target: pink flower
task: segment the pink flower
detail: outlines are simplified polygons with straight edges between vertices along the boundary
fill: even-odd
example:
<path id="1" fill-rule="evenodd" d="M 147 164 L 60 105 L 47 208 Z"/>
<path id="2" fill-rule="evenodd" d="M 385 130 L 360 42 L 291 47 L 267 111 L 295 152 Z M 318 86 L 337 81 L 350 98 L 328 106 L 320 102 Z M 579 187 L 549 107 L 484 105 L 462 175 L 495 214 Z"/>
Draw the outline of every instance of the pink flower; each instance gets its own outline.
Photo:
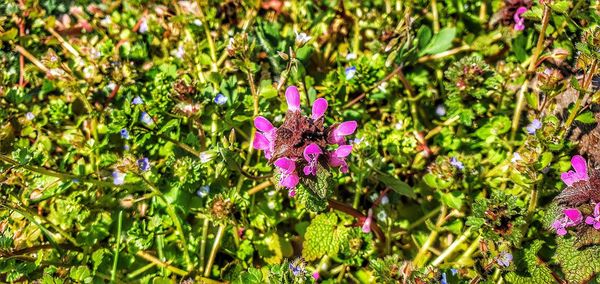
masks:
<path id="1" fill-rule="evenodd" d="M 575 226 L 582 222 L 582 214 L 578 209 L 574 208 L 570 208 L 568 209 L 564 209 L 563 212 L 565 216 L 554 221 L 552 228 L 556 229 L 557 235 L 564 236 L 567 232 L 566 228 Z"/>
<path id="2" fill-rule="evenodd" d="M 351 152 L 353 146 L 351 145 L 341 145 L 335 150 L 329 154 L 329 165 L 332 167 L 340 167 L 340 171 L 343 173 L 347 173 L 348 171 L 348 165 L 345 159 Z"/>
<path id="3" fill-rule="evenodd" d="M 373 211 L 371 207 L 368 211 L 368 215 L 362 227 L 362 232 L 366 233 L 370 233 L 371 231 L 371 227 Z"/>
<path id="4" fill-rule="evenodd" d="M 295 189 L 299 181 L 299 177 L 295 171 L 296 165 L 294 161 L 288 158 L 284 157 L 280 158 L 274 162 L 274 165 L 279 168 L 280 175 L 279 184 L 284 187 L 288 188 L 289 192 L 289 196 L 291 197 L 295 196 Z"/>
<path id="5" fill-rule="evenodd" d="M 333 131 L 331 131 L 328 138 L 328 142 L 332 144 L 344 145 L 346 144 L 345 137 L 345 136 L 350 135 L 354 133 L 357 127 L 357 122 L 355 121 L 346 121 L 338 125 L 333 128 Z"/>
<path id="6" fill-rule="evenodd" d="M 263 150 L 267 159 L 270 159 L 274 150 L 274 146 L 276 135 L 277 128 L 272 125 L 269 120 L 261 116 L 255 117 L 254 123 L 255 127 L 260 131 L 255 134 L 255 138 L 252 146 L 256 149 Z"/>
<path id="7" fill-rule="evenodd" d="M 581 155 L 577 155 L 572 157 L 571 162 L 572 166 L 575 171 L 570 170 L 570 171 L 561 174 L 561 178 L 563 182 L 569 186 L 571 186 L 575 183 L 579 181 L 586 181 L 590 179 L 587 172 L 587 164 L 585 159 Z"/>
<path id="8" fill-rule="evenodd" d="M 515 24 L 514 26 L 514 30 L 519 31 L 520 31 L 524 30 L 525 26 L 524 23 L 525 19 L 520 17 L 520 16 L 528 10 L 526 7 L 520 6 L 516 11 L 513 17 Z"/>
<path id="9" fill-rule="evenodd" d="M 298 90 L 296 86 L 289 86 L 286 90 L 285 94 L 287 103 L 288 105 L 288 111 L 293 111 L 291 112 L 300 111 L 300 95 Z"/>
<path id="10" fill-rule="evenodd" d="M 312 107 L 312 114 L 311 119 L 316 120 L 322 117 L 326 111 L 328 107 L 328 105 L 327 101 L 323 98 L 318 98 L 320 99 L 315 100 Z"/>
<path id="11" fill-rule="evenodd" d="M 596 203 L 595 207 L 594 208 L 593 216 L 587 216 L 585 222 L 585 223 L 589 225 L 593 225 L 594 229 L 599 230 L 600 230 L 600 203 Z"/>
<path id="12" fill-rule="evenodd" d="M 317 280 L 319 280 L 320 276 L 319 272 L 317 271 L 316 271 L 312 274 L 312 278 L 316 281 Z"/>
<path id="13" fill-rule="evenodd" d="M 309 144 L 304 150 L 303 156 L 308 163 L 307 166 L 305 166 L 303 170 L 305 175 L 316 175 L 317 171 L 318 156 L 323 153 L 319 146 L 314 143 Z"/>

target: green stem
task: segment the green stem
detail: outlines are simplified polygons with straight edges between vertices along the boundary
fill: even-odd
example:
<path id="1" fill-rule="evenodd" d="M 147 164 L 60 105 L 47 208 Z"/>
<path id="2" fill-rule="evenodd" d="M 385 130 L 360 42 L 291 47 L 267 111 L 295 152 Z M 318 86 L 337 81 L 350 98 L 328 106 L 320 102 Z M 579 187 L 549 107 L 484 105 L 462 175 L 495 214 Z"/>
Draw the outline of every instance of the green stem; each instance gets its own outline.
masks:
<path id="1" fill-rule="evenodd" d="M 110 278 L 111 283 L 115 283 L 116 281 L 116 277 L 118 264 L 118 260 L 121 241 L 122 222 L 123 220 L 123 210 L 120 210 L 118 215 L 117 232 L 116 239 L 116 243 L 114 251 L 114 256 L 112 269 L 111 274 L 111 280 Z"/>
<path id="2" fill-rule="evenodd" d="M 458 246 L 468 239 L 471 234 L 471 227 L 464 232 L 445 250 L 432 262 L 432 266 L 437 266 L 443 262 L 447 257 L 455 251 Z"/>
<path id="3" fill-rule="evenodd" d="M 226 226 L 222 224 L 223 225 L 220 225 L 218 229 L 217 234 L 213 243 L 213 245 L 207 264 L 204 273 L 204 277 L 209 277 L 211 269 L 222 240 L 223 234 L 224 231 Z"/>
<path id="4" fill-rule="evenodd" d="M 203 223 L 202 236 L 200 246 L 200 254 L 199 258 L 200 260 L 200 264 L 199 275 L 200 273 L 201 275 L 204 270 L 205 258 L 207 239 L 208 235 L 209 219 L 205 218 Z"/>
<path id="5" fill-rule="evenodd" d="M 545 5 L 544 8 L 542 20 L 542 24 L 536 46 L 532 55 L 529 62 L 529 66 L 527 70 L 527 76 L 529 77 L 531 73 L 535 70 L 537 61 L 544 47 L 545 36 L 546 30 L 548 26 L 551 14 L 551 10 L 549 6 Z M 527 89 L 529 82 L 529 78 L 527 78 L 522 85 L 519 91 L 517 101 L 517 105 L 514 111 L 512 123 L 511 137 L 511 141 L 514 141 L 521 114 L 522 109 L 524 101 L 525 90 Z"/>
<path id="6" fill-rule="evenodd" d="M 580 110 L 585 94 L 578 93 L 578 97 L 576 101 L 575 105 L 571 111 L 559 136 L 559 137 L 563 137 L 570 127 Z M 589 70 L 584 78 L 582 85 L 582 90 L 587 91 L 597 70 L 597 62 L 598 61 L 594 60 Z"/>
<path id="7" fill-rule="evenodd" d="M 436 223 L 435 228 L 431 232 L 429 236 L 423 245 L 418 252 L 413 261 L 413 264 L 418 268 L 422 267 L 425 262 L 424 258 L 429 248 L 435 241 L 437 237 L 442 225 L 444 224 L 447 210 L 446 206 L 442 204 L 441 208 L 441 212 Z"/>
<path id="8" fill-rule="evenodd" d="M 411 224 L 407 229 L 409 231 L 410 231 L 414 229 L 427 220 L 431 218 L 438 213 L 441 209 L 441 207 L 437 207 L 422 217 Z"/>
<path id="9" fill-rule="evenodd" d="M 471 256 L 479 247 L 481 239 L 481 236 L 478 236 L 471 244 L 467 249 L 460 257 L 457 262 L 458 263 L 464 265 L 466 265 L 466 262 Z"/>

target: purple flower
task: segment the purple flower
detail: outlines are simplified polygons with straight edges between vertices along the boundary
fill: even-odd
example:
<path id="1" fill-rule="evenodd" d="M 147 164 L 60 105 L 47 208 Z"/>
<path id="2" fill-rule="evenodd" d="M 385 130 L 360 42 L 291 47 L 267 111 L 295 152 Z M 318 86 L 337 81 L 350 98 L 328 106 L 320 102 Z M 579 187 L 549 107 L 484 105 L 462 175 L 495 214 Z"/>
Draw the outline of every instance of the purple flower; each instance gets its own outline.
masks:
<path id="1" fill-rule="evenodd" d="M 317 170 L 318 156 L 323 153 L 319 146 L 315 143 L 311 143 L 311 144 L 307 146 L 304 150 L 304 151 L 303 155 L 308 164 L 304 167 L 303 171 L 305 175 L 315 175 L 316 177 Z"/>
<path id="2" fill-rule="evenodd" d="M 253 142 L 253 146 L 255 149 L 264 150 L 266 159 L 270 159 L 274 150 L 274 146 L 276 135 L 277 128 L 274 127 L 269 120 L 261 116 L 255 117 L 254 123 L 255 127 L 260 131 L 255 134 L 255 138 Z"/>
<path id="3" fill-rule="evenodd" d="M 318 271 L 314 271 L 316 272 L 313 272 L 312 277 L 315 281 L 319 280 L 320 276 L 320 275 Z"/>
<path id="4" fill-rule="evenodd" d="M 136 96 L 132 101 L 133 106 L 134 105 L 138 105 L 143 104 L 143 101 L 140 96 Z"/>
<path id="5" fill-rule="evenodd" d="M 498 255 L 498 256 L 496 260 L 497 264 L 503 267 L 509 267 L 513 259 L 513 255 L 508 252 L 504 251 Z"/>
<path id="6" fill-rule="evenodd" d="M 567 228 L 578 225 L 582 220 L 582 214 L 578 209 L 574 208 L 570 208 L 568 209 L 564 209 L 563 212 L 564 216 L 554 221 L 552 225 L 558 235 L 563 236 L 567 233 Z"/>
<path id="7" fill-rule="evenodd" d="M 351 153 L 353 146 L 351 145 L 341 145 L 335 150 L 329 154 L 329 165 L 332 167 L 340 167 L 340 171 L 343 173 L 347 173 L 348 171 L 348 167 L 347 163 L 344 159 Z"/>
<path id="8" fill-rule="evenodd" d="M 280 176 L 279 181 L 279 185 L 283 186 L 289 190 L 289 196 L 294 198 L 296 191 L 295 193 L 295 189 L 299 181 L 299 177 L 295 171 L 296 166 L 295 161 L 285 157 L 283 157 L 274 162 L 274 165 L 279 168 Z"/>
<path id="9" fill-rule="evenodd" d="M 323 116 L 326 111 L 328 107 L 328 105 L 327 101 L 323 98 L 318 98 L 320 99 L 315 100 L 312 107 L 312 114 L 311 118 L 314 120 L 317 120 Z"/>
<path id="10" fill-rule="evenodd" d="M 113 184 L 116 185 L 122 185 L 124 182 L 124 178 L 125 180 L 126 173 L 124 173 L 118 170 L 114 170 L 112 174 L 113 180 Z"/>
<path id="11" fill-rule="evenodd" d="M 351 80 L 355 75 L 357 71 L 355 66 L 353 66 L 345 68 L 345 76 L 346 80 Z"/>
<path id="12" fill-rule="evenodd" d="M 362 227 L 362 232 L 366 233 L 370 233 L 371 231 L 371 227 L 373 211 L 371 207 L 368 211 L 368 215 Z"/>
<path id="13" fill-rule="evenodd" d="M 354 133 L 357 127 L 357 122 L 355 121 L 345 121 L 347 122 L 342 122 L 342 123 L 333 127 L 333 129 L 330 133 L 328 139 L 327 139 L 329 143 L 333 144 L 344 145 L 346 144 L 345 137 Z"/>
<path id="14" fill-rule="evenodd" d="M 127 129 L 124 128 L 120 130 L 120 134 L 123 139 L 130 139 L 130 137 L 129 133 Z"/>
<path id="15" fill-rule="evenodd" d="M 524 23 L 525 19 L 520 17 L 520 16 L 528 10 L 526 7 L 520 6 L 516 11 L 513 17 L 515 24 L 514 26 L 514 30 L 519 31 L 520 31 L 524 30 L 525 26 Z"/>
<path id="16" fill-rule="evenodd" d="M 538 129 L 540 129 L 542 126 L 541 120 L 535 119 L 526 127 L 527 132 L 531 135 L 534 135 Z"/>
<path id="17" fill-rule="evenodd" d="M 463 171 L 464 167 L 463 163 L 456 158 L 457 157 L 452 157 L 450 160 L 450 164 L 456 168 Z"/>
<path id="18" fill-rule="evenodd" d="M 299 92 L 296 86 L 289 86 L 286 90 L 285 94 L 288 107 L 288 111 L 297 112 L 295 111 L 300 111 L 300 97 Z"/>
<path id="19" fill-rule="evenodd" d="M 148 126 L 153 124 L 154 122 L 153 120 L 147 112 L 142 112 L 140 117 L 140 121 Z"/>
<path id="20" fill-rule="evenodd" d="M 289 268 L 295 276 L 304 276 L 305 272 L 306 274 L 305 268 L 306 264 L 303 258 L 296 258 L 295 260 L 289 263 Z"/>
<path id="21" fill-rule="evenodd" d="M 572 166 L 575 171 L 570 170 L 561 174 L 561 179 L 567 186 L 571 186 L 575 183 L 579 181 L 585 181 L 589 180 L 587 169 L 587 165 L 586 161 L 583 157 L 579 155 L 572 156 L 571 162 Z"/>
<path id="22" fill-rule="evenodd" d="M 140 170 L 146 172 L 144 171 L 148 171 L 150 169 L 150 165 L 149 160 L 148 158 L 143 158 L 138 160 L 137 159 L 137 164 Z"/>
<path id="23" fill-rule="evenodd" d="M 214 102 L 219 105 L 224 105 L 228 100 L 228 98 L 224 95 L 221 93 L 220 93 L 216 95 L 214 99 Z"/>
<path id="24" fill-rule="evenodd" d="M 593 215 L 591 216 L 587 216 L 585 222 L 586 224 L 591 225 L 597 230 L 600 230 L 600 203 L 596 203 L 595 207 L 594 208 Z"/>
<path id="25" fill-rule="evenodd" d="M 436 107 L 435 112 L 437 115 L 441 117 L 445 115 L 446 113 L 446 109 L 444 105 L 442 104 L 441 104 Z"/>

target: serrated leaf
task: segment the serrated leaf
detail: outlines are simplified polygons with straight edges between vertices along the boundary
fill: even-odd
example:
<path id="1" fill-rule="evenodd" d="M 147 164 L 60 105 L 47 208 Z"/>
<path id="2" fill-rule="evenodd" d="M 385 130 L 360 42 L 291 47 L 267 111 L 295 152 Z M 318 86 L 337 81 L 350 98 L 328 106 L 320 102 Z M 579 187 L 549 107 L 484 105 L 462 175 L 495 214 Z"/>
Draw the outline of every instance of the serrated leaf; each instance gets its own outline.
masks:
<path id="1" fill-rule="evenodd" d="M 590 124 L 596 123 L 596 120 L 594 114 L 590 111 L 586 111 L 576 117 L 575 120 L 576 120 L 583 123 Z"/>
<path id="2" fill-rule="evenodd" d="M 554 256 L 556 260 L 560 265 L 568 283 L 584 283 L 595 275 L 600 272 L 600 248 L 599 246 L 591 246 L 584 249 L 578 250 L 572 238 L 558 238 L 557 243 L 556 252 Z"/>
<path id="3" fill-rule="evenodd" d="M 543 263 L 538 260 L 537 254 L 544 243 L 542 240 L 537 240 L 532 243 L 530 247 L 525 249 L 521 260 L 524 264 L 529 275 L 511 271 L 504 277 L 508 283 L 539 284 L 545 284 L 556 283 L 552 275 L 552 271 Z M 522 263 L 517 263 L 517 267 L 523 267 Z M 515 257 L 516 261 L 520 259 L 519 257 Z"/>
<path id="4" fill-rule="evenodd" d="M 316 216 L 308 227 L 305 236 L 305 240 L 303 243 L 304 248 L 302 252 L 303 257 L 308 261 L 311 261 L 320 258 L 325 255 L 336 255 L 340 249 L 347 241 L 349 233 L 349 229 L 338 222 L 338 216 L 334 213 L 324 213 Z"/>
<path id="5" fill-rule="evenodd" d="M 317 174 L 315 178 L 307 178 L 303 180 L 307 187 L 320 198 L 324 199 L 328 197 L 330 190 L 335 184 L 329 171 L 319 164 L 317 164 Z"/>

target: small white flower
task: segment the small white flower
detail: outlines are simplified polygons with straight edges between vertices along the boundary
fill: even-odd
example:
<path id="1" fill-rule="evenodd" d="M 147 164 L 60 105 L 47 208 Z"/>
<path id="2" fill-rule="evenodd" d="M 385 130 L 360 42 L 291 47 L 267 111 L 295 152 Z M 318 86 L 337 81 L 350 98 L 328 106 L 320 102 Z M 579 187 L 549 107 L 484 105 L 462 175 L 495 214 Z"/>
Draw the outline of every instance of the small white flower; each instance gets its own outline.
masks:
<path id="1" fill-rule="evenodd" d="M 309 41 L 312 37 L 307 35 L 306 33 L 302 32 L 301 33 L 295 32 L 296 36 L 296 43 L 299 45 L 303 45 Z"/>
<path id="2" fill-rule="evenodd" d="M 384 222 L 386 220 L 387 216 L 386 212 L 382 210 L 383 211 L 380 211 L 377 215 L 377 219 L 382 222 Z"/>
<path id="3" fill-rule="evenodd" d="M 210 187 L 206 185 L 205 186 L 201 186 L 197 191 L 196 193 L 200 198 L 205 197 L 209 194 L 210 190 Z"/>
<path id="4" fill-rule="evenodd" d="M 198 26 L 202 26 L 202 24 L 203 24 L 201 20 L 197 19 L 196 18 L 193 22 L 194 25 Z"/>
<path id="5" fill-rule="evenodd" d="M 65 71 L 59 68 L 54 68 L 49 70 L 49 74 L 54 77 L 59 77 L 64 75 L 65 73 Z"/>
<path id="6" fill-rule="evenodd" d="M 357 58 L 357 55 L 354 53 L 348 53 L 346 56 L 346 60 L 351 61 L 349 60 L 353 60 Z"/>
<path id="7" fill-rule="evenodd" d="M 108 15 L 100 21 L 100 24 L 106 26 L 110 25 L 112 22 L 112 20 L 110 16 Z"/>
<path id="8" fill-rule="evenodd" d="M 378 90 L 384 93 L 387 92 L 387 88 L 388 84 L 387 82 L 381 82 L 383 83 L 379 84 L 377 88 L 380 89 Z"/>
<path id="9" fill-rule="evenodd" d="M 183 46 L 180 45 L 176 51 L 174 53 L 175 57 L 180 58 L 178 59 L 182 59 L 185 53 L 185 51 L 183 47 Z"/>
<path id="10" fill-rule="evenodd" d="M 114 82 L 110 82 L 107 86 L 110 91 L 111 89 L 111 91 L 115 89 L 116 88 L 116 84 Z"/>
<path id="11" fill-rule="evenodd" d="M 215 153 L 211 151 L 204 151 L 199 154 L 199 158 L 201 163 L 206 163 L 214 159 L 215 157 Z"/>
<path id="12" fill-rule="evenodd" d="M 403 128 L 403 121 L 400 121 L 398 122 L 394 125 L 395 129 L 399 130 Z"/>
<path id="13" fill-rule="evenodd" d="M 36 117 L 35 116 L 32 112 L 27 112 L 25 116 L 27 120 L 31 121 L 32 120 Z"/>
<path id="14" fill-rule="evenodd" d="M 381 205 L 387 205 L 389 203 L 389 199 L 387 195 L 385 195 L 381 198 L 380 203 L 381 201 Z"/>
<path id="15" fill-rule="evenodd" d="M 148 25 L 146 17 L 143 17 L 140 24 L 138 31 L 141 33 L 146 33 L 148 30 Z"/>
<path id="16" fill-rule="evenodd" d="M 512 163 L 515 163 L 522 160 L 522 159 L 521 155 L 517 152 L 515 152 L 514 151 L 513 156 L 511 160 Z"/>
<path id="17" fill-rule="evenodd" d="M 444 105 L 441 104 L 437 106 L 435 110 L 436 114 L 441 117 L 442 115 L 443 117 L 446 113 L 446 110 L 444 106 Z"/>
<path id="18" fill-rule="evenodd" d="M 345 76 L 346 80 L 351 80 L 355 75 L 357 71 L 355 66 L 350 66 L 352 67 L 347 67 L 345 70 Z"/>

